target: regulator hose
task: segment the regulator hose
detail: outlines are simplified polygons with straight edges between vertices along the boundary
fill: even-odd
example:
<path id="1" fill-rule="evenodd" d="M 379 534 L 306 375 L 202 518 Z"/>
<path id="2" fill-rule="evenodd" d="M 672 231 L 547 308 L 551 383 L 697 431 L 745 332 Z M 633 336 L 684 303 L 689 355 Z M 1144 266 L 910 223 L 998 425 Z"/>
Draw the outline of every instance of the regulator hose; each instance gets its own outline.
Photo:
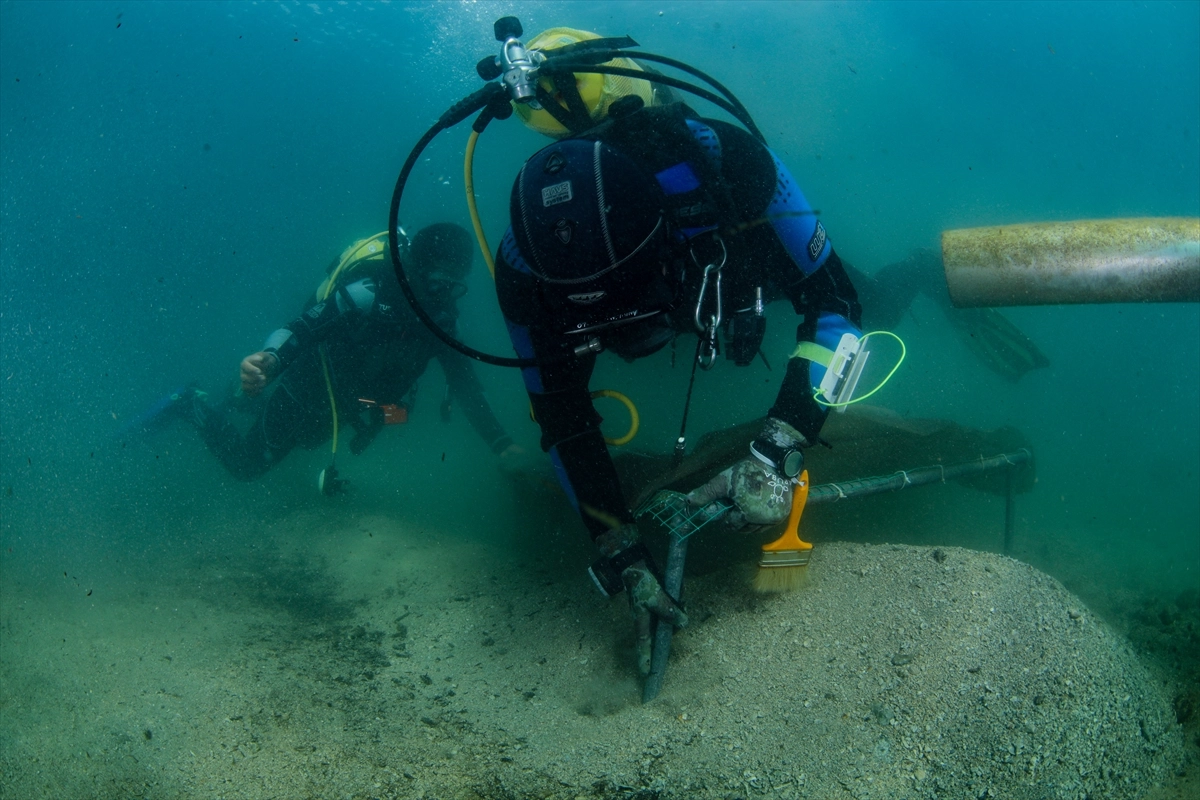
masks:
<path id="1" fill-rule="evenodd" d="M 405 187 L 411 172 L 423 151 L 437 135 L 459 123 L 477 111 L 483 110 L 473 127 L 476 134 L 481 133 L 491 119 L 506 117 L 510 113 L 508 91 L 501 83 L 491 82 L 451 106 L 421 138 L 410 152 L 397 179 L 390 206 L 388 225 L 388 242 L 397 281 L 403 294 L 419 320 L 443 343 L 466 356 L 494 366 L 524 368 L 573 357 L 569 354 L 532 359 L 495 356 L 473 348 L 447 333 L 429 315 L 421 305 L 407 277 L 399 249 L 399 209 Z M 742 103 L 720 82 L 699 70 L 680 61 L 650 53 L 595 49 L 561 54 L 542 67 L 547 75 L 586 72 L 645 80 L 689 92 L 718 106 L 742 123 L 754 137 L 765 144 L 765 139 Z M 704 81 L 719 91 L 723 97 L 688 82 L 657 73 L 607 66 L 601 62 L 621 57 L 652 61 L 676 68 Z M 472 214 L 477 236 L 482 244 L 486 242 L 476 214 Z M 472 138 L 467 160 L 468 170 L 476 136 Z M 468 204 L 473 201 L 473 192 L 469 191 Z"/>
<path id="2" fill-rule="evenodd" d="M 418 159 L 430 142 L 440 133 L 501 98 L 507 104 L 507 94 L 502 85 L 492 82 L 451 106 L 421 138 L 410 152 L 397 179 L 391 202 L 388 223 L 388 241 L 396 278 L 402 292 L 419 320 L 447 346 L 469 357 L 496 366 L 524 368 L 538 366 L 539 360 L 496 356 L 474 349 L 444 331 L 422 307 L 406 275 L 399 248 L 399 209 L 405 186 Z"/>

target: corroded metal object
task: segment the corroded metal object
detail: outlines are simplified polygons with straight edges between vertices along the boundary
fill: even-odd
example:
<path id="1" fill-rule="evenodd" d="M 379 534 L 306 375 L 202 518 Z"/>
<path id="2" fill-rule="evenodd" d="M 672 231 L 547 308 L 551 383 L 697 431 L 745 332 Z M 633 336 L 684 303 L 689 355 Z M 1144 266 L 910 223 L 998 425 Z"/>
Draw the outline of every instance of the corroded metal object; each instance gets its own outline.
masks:
<path id="1" fill-rule="evenodd" d="M 943 265 L 950 294 L 955 307 L 972 307 L 1133 302 L 1200 302 L 1200 218 L 1169 217 L 1074 221 L 974 228 L 946 231 L 942 234 Z"/>

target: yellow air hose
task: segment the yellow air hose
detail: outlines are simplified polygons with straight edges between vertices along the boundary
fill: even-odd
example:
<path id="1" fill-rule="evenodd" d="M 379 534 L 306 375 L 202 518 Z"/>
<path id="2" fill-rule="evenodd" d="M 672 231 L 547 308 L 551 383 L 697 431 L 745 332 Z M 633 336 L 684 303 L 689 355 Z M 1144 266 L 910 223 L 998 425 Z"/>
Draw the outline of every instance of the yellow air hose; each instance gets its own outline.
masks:
<path id="1" fill-rule="evenodd" d="M 624 394 L 613 390 L 604 389 L 591 392 L 590 397 L 593 399 L 601 397 L 609 397 L 617 400 L 624 404 L 629 411 L 631 420 L 629 428 L 625 434 L 620 437 L 614 438 L 605 436 L 604 440 L 608 445 L 621 446 L 628 443 L 637 435 L 640 425 L 640 416 L 634 403 Z M 530 420 L 537 422 L 531 403 L 529 412 Z"/>
<path id="2" fill-rule="evenodd" d="M 631 441 L 637 434 L 640 424 L 640 418 L 636 407 L 629 397 L 617 391 L 608 389 L 602 389 L 591 392 L 591 398 L 606 397 L 616 399 L 625 405 L 630 414 L 630 426 L 627 432 L 620 437 L 616 438 L 605 437 L 605 442 L 610 445 L 621 446 Z"/>
<path id="3" fill-rule="evenodd" d="M 325 346 L 322 343 L 319 347 L 319 351 L 324 378 L 331 407 L 332 417 L 332 431 L 331 458 L 336 455 L 338 443 L 339 419 L 334 393 L 332 387 Z"/>
<path id="4" fill-rule="evenodd" d="M 338 279 L 345 270 L 364 261 L 381 258 L 383 253 L 387 248 L 388 231 L 384 231 L 366 239 L 357 241 L 345 251 L 337 266 L 317 289 L 316 295 L 319 302 L 326 302 L 335 291 Z M 320 344 L 319 349 L 322 370 L 331 408 L 332 424 L 331 457 L 336 456 L 338 444 L 339 418 L 334 392 L 332 386 L 331 374 L 325 344 Z"/>
<path id="5" fill-rule="evenodd" d="M 478 212 L 473 185 L 473 158 L 479 134 L 477 131 L 472 131 L 467 142 L 464 161 L 464 184 L 467 204 L 475 234 L 485 262 L 494 280 L 495 274 L 495 265 Z"/>
<path id="6" fill-rule="evenodd" d="M 478 211 L 473 185 L 473 159 L 479 133 L 472 130 L 467 142 L 464 160 L 464 182 L 466 199 L 473 228 L 482 254 L 494 281 L 495 275 L 495 264 Z M 625 434 L 617 438 L 605 437 L 605 442 L 610 445 L 619 446 L 626 444 L 636 436 L 640 425 L 640 418 L 636 407 L 629 397 L 615 390 L 603 389 L 591 393 L 591 398 L 606 397 L 613 398 L 624 404 L 630 413 L 631 421 L 630 427 Z M 531 407 L 530 417 L 534 419 Z M 336 418 L 335 420 L 335 438 L 336 436 Z"/>
<path id="7" fill-rule="evenodd" d="M 372 257 L 375 251 L 372 247 L 369 255 L 362 255 L 363 248 L 368 247 L 373 243 L 386 242 L 387 232 L 383 232 L 363 241 L 358 242 L 351 246 L 334 270 L 316 292 L 319 302 L 326 302 L 335 290 L 338 279 L 347 266 Z M 332 423 L 331 458 L 336 456 L 338 444 L 339 417 L 333 389 L 325 344 L 320 344 L 319 352 L 324 379 L 331 407 Z"/>

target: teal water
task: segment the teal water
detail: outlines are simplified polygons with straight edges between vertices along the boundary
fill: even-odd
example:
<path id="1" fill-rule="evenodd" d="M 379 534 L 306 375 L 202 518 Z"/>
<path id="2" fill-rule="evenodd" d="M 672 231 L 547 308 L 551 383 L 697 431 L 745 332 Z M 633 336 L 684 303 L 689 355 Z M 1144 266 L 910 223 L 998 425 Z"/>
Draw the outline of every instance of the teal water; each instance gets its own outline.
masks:
<path id="1" fill-rule="evenodd" d="M 559 24 L 634 37 L 648 50 L 681 58 L 716 76 L 738 94 L 817 209 L 840 255 L 869 274 L 920 246 L 936 247 L 940 231 L 969 226 L 1106 217 L 1200 215 L 1200 3 L 494 3 L 225 3 L 5 2 L 0 10 L 0 607 L 51 598 L 82 602 L 93 585 L 135 595 L 141 582 L 187 582 L 186 558 L 244 552 L 271 521 L 322 505 L 312 486 L 328 453 L 299 451 L 255 485 L 234 483 L 182 425 L 148 437 L 119 436 L 120 427 L 165 391 L 192 379 L 219 393 L 272 329 L 293 318 L 327 262 L 349 242 L 384 228 L 393 182 L 409 148 L 443 109 L 480 85 L 473 64 L 494 49 L 492 20 L 516 13 L 529 33 Z M 1019 501 L 1016 556 L 1047 571 L 1119 624 L 1140 608 L 1200 587 L 1200 306 L 1180 304 L 1018 308 L 1004 311 L 1049 357 L 1052 365 L 1010 384 L 982 367 L 927 300 L 919 300 L 896 331 L 908 342 L 909 360 L 877 400 L 906 416 L 949 419 L 981 428 L 1015 425 L 1035 444 L 1039 483 Z M 444 427 L 435 412 L 442 380 L 435 366 L 422 382 L 422 405 L 404 430 L 341 464 L 356 488 L 340 514 L 364 510 L 486 542 L 520 541 L 542 518 L 489 476 L 489 454 L 460 417 Z M 632 365 L 603 358 L 594 383 L 634 395 L 642 414 L 641 449 L 666 452 L 675 438 L 687 375 L 660 356 Z M 761 415 L 774 397 L 780 372 L 724 366 L 700 379 L 689 428 L 696 434 Z M 410 229 L 445 219 L 468 225 L 460 186 L 464 128 L 438 138 L 414 174 L 403 217 Z M 490 127 L 480 145 L 474 180 L 493 247 L 504 228 L 511 176 L 543 140 L 512 121 Z M 486 271 L 477 261 L 464 304 L 463 339 L 492 352 L 509 351 Z M 530 451 L 538 441 L 519 379 L 511 370 L 478 368 L 503 425 Z M 773 306 L 767 352 L 786 353 L 793 323 L 790 308 Z M 907 522 L 906 537 L 940 536 L 954 524 L 935 517 Z M 880 538 L 851 526 L 825 535 L 853 541 Z M 588 555 L 580 548 L 562 568 L 581 571 Z M 7 671 L 19 656 L 0 641 Z M 569 519 L 561 537 L 585 537 Z"/>

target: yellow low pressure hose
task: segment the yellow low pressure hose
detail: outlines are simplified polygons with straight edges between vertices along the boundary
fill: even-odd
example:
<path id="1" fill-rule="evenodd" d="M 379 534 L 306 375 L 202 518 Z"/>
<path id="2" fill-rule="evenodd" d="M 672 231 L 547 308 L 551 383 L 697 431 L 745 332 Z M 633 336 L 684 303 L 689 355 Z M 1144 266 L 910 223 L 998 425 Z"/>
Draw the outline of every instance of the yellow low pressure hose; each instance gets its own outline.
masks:
<path id="1" fill-rule="evenodd" d="M 467 141 L 464 162 L 464 182 L 466 199 L 474 231 L 483 257 L 493 278 L 495 277 L 495 264 L 482 224 L 478 211 L 473 186 L 473 159 L 479 133 L 473 130 Z M 630 413 L 631 421 L 629 429 L 623 436 L 616 438 L 605 437 L 605 442 L 610 445 L 619 446 L 626 444 L 636 436 L 640 425 L 640 418 L 636 406 L 627 396 L 614 390 L 603 389 L 591 393 L 591 398 L 606 397 L 615 399 L 624 404 Z"/>
<path id="2" fill-rule="evenodd" d="M 495 265 L 478 212 L 473 185 L 473 160 L 476 144 L 480 134 L 476 131 L 472 131 L 467 142 L 464 161 L 464 182 L 467 205 L 474 230 L 482 255 L 491 275 L 495 278 Z"/>
<path id="3" fill-rule="evenodd" d="M 605 442 L 610 445 L 619 446 L 626 444 L 634 438 L 639 430 L 640 422 L 639 414 L 635 405 L 627 396 L 614 390 L 603 389 L 591 392 L 591 398 L 606 397 L 618 400 L 625 405 L 630 414 L 630 427 L 624 435 L 618 438 L 605 437 Z"/>
<path id="4" fill-rule="evenodd" d="M 332 434 L 331 455 L 335 456 L 337 451 L 338 441 L 339 419 L 334 393 L 332 387 L 325 346 L 322 343 L 319 347 L 320 358 L 326 386 L 331 407 L 332 417 Z"/>
<path id="5" fill-rule="evenodd" d="M 604 437 L 606 444 L 614 446 L 621 446 L 631 441 L 636 435 L 640 426 L 640 417 L 635 405 L 627 396 L 614 390 L 605 389 L 593 391 L 590 396 L 592 399 L 603 397 L 613 398 L 624 404 L 630 413 L 631 420 L 630 427 L 624 435 L 618 438 Z M 538 422 L 531 403 L 529 413 L 531 421 Z"/>
<path id="6" fill-rule="evenodd" d="M 337 266 L 317 289 L 316 295 L 319 302 L 326 302 L 337 288 L 337 282 L 343 271 L 368 259 L 381 258 L 383 253 L 387 248 L 388 231 L 384 231 L 366 239 L 357 241 L 344 252 Z M 336 456 L 338 441 L 339 418 L 331 380 L 331 375 L 325 346 L 321 343 L 319 350 L 322 369 L 331 407 L 332 421 L 332 433 L 331 454 Z"/>
<path id="7" fill-rule="evenodd" d="M 467 142 L 464 160 L 464 182 L 466 199 L 474 231 L 483 257 L 493 278 L 495 277 L 495 263 L 479 215 L 473 187 L 473 158 L 479 135 L 478 131 L 472 131 Z M 617 438 L 605 437 L 605 442 L 610 445 L 619 446 L 629 443 L 636 435 L 640 425 L 640 418 L 636 406 L 627 396 L 614 390 L 604 389 L 591 392 L 591 398 L 606 397 L 615 399 L 624 404 L 629 411 L 631 420 L 629 428 L 625 434 Z"/>

